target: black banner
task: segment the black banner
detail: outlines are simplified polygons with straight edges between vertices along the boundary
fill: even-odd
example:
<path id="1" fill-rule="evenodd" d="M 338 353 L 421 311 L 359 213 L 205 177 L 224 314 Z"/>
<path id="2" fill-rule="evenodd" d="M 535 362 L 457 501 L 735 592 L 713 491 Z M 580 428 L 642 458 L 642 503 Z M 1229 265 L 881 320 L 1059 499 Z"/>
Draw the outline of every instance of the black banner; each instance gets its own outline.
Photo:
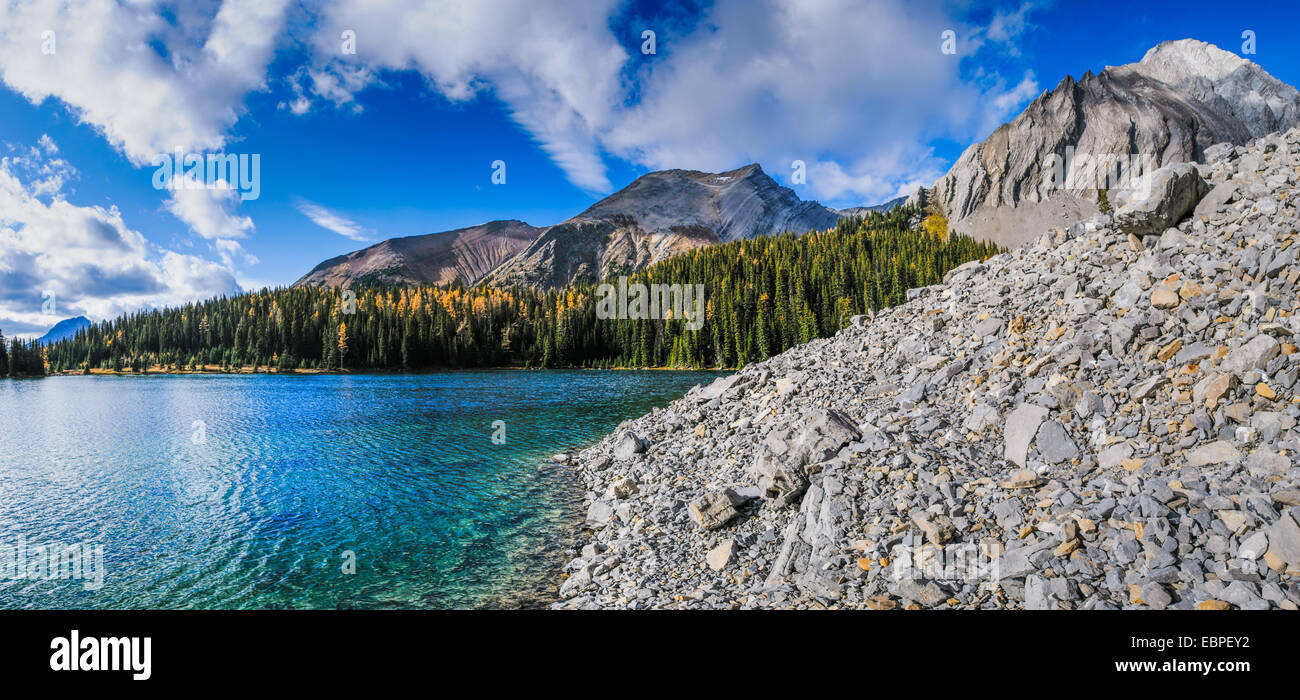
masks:
<path id="1" fill-rule="evenodd" d="M 962 687 L 976 679 L 1013 678 L 1017 683 L 1150 677 L 1160 683 L 1283 679 L 1295 668 L 1290 616 L 1278 613 L 1138 612 L 1075 613 L 1027 612 L 658 612 L 212 611 L 11 611 L 0 613 L 0 670 L 8 683 L 23 679 L 53 685 L 192 686 L 197 679 L 282 684 L 288 687 L 323 684 L 421 682 L 497 669 L 480 680 L 491 687 L 569 687 L 590 672 L 603 677 L 621 666 L 639 687 L 680 685 L 707 667 L 723 673 L 722 683 L 759 682 L 773 672 L 835 673 L 835 668 L 882 682 L 899 677 L 923 679 L 925 688 Z"/>

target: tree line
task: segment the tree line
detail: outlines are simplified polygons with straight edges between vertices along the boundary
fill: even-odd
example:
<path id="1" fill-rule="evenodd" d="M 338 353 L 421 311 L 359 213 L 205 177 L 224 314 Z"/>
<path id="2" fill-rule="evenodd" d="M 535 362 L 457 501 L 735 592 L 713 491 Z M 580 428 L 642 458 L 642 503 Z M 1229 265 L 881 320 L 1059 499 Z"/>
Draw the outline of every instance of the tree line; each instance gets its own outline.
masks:
<path id="1" fill-rule="evenodd" d="M 916 210 L 901 208 L 842 221 L 833 229 L 800 235 L 788 233 L 726 243 L 681 253 L 629 276 L 629 284 L 704 284 L 703 323 L 692 329 L 680 318 L 600 318 L 595 284 L 545 290 L 526 287 L 384 286 L 278 288 L 131 314 L 90 326 L 44 349 L 52 371 L 240 368 L 290 370 L 380 370 L 493 367 L 738 367 L 773 356 L 797 344 L 836 333 L 854 315 L 904 302 L 907 289 L 938 283 L 951 267 L 1000 252 L 996 246 L 949 233 L 946 224 L 927 217 L 923 226 L 911 226 Z"/>
<path id="2" fill-rule="evenodd" d="M 44 376 L 46 372 L 45 361 L 43 350 L 39 343 L 34 340 L 24 342 L 15 337 L 6 344 L 3 330 L 0 328 L 0 378 L 9 377 L 33 377 Z"/>

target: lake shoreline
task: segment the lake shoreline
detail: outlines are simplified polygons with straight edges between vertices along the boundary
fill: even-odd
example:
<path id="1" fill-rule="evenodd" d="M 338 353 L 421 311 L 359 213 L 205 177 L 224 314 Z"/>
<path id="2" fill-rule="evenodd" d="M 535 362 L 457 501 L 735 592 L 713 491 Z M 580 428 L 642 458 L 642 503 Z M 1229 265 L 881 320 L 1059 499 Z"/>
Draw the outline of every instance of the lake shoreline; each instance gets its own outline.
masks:
<path id="1" fill-rule="evenodd" d="M 458 368 L 436 368 L 416 370 L 386 370 L 382 369 L 346 370 L 303 369 L 290 371 L 253 371 L 249 365 L 229 372 L 220 369 L 180 370 L 149 369 L 141 372 L 92 369 L 87 373 L 81 370 L 65 370 L 58 372 L 50 372 L 42 376 L 18 377 L 25 378 L 98 376 L 129 376 L 134 377 L 157 376 L 213 376 L 236 375 L 251 376 L 258 375 L 273 376 L 277 375 L 294 376 L 416 376 L 446 373 L 465 373 L 485 371 L 507 371 L 530 372 L 574 371 L 591 372 L 613 371 L 622 372 L 731 372 L 739 370 L 728 368 L 706 367 L 702 368 L 662 367 L 621 367 L 599 368 L 570 367 L 542 368 L 515 366 Z"/>
<path id="2" fill-rule="evenodd" d="M 523 556 L 537 559 L 538 568 L 526 576 L 514 581 L 508 590 L 486 596 L 474 609 L 497 610 L 549 610 L 562 601 L 560 590 L 564 576 L 564 568 L 578 550 L 583 537 L 590 534 L 586 526 L 584 503 L 585 485 L 572 466 L 548 460 L 538 466 L 538 472 L 553 482 L 554 490 L 563 493 L 556 499 L 564 511 L 554 532 L 546 538 L 546 544 Z"/>

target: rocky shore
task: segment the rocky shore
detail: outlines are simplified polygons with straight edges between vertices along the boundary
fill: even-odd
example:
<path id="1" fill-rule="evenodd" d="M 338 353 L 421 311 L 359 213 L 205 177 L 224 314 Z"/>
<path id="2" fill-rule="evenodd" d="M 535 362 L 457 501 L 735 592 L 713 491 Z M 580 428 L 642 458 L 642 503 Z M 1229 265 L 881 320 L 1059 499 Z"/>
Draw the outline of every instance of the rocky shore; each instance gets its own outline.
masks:
<path id="1" fill-rule="evenodd" d="M 1297 313 L 1300 129 L 1239 146 L 1215 145 L 1201 165 L 1175 164 L 1155 172 L 1148 192 L 1110 193 L 1116 212 L 1043 234 L 1036 243 L 949 271 L 943 284 L 909 292 L 909 302 L 693 391 L 668 407 L 632 421 L 571 460 L 585 495 L 587 532 L 564 573 L 557 608 L 1191 608 L 1296 609 L 1300 601 L 1300 399 Z"/>

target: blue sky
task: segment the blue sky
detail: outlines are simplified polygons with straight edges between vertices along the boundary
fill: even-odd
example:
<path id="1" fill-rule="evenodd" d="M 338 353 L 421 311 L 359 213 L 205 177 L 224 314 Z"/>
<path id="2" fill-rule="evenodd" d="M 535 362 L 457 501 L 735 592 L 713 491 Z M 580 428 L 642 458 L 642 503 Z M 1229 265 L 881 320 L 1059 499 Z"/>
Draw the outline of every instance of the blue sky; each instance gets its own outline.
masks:
<path id="1" fill-rule="evenodd" d="M 1256 33 L 1254 61 L 1282 80 L 1300 84 L 1300 56 L 1288 34 L 1300 18 L 1294 3 L 1098 2 L 867 0 L 564 1 L 560 0 L 337 0 L 90 1 L 71 7 L 50 0 L 0 6 L 0 316 L 6 334 L 40 332 L 63 317 L 84 314 L 96 320 L 138 308 L 292 282 L 320 261 L 389 237 L 421 234 L 509 217 L 540 225 L 560 222 L 648 170 L 672 167 L 720 171 L 755 162 L 804 197 L 836 206 L 876 203 L 934 181 L 961 152 L 1066 76 L 1136 61 L 1159 41 L 1192 37 L 1242 54 L 1244 30 Z M 242 202 L 235 191 L 155 189 L 153 156 L 179 148 L 185 153 L 258 154 L 259 197 Z M 795 158 L 807 163 L 807 184 L 789 182 Z M 941 33 L 955 32 L 957 54 L 943 54 Z M 493 161 L 505 162 L 506 183 L 492 184 Z M 644 31 L 655 31 L 655 53 L 643 53 Z M 355 36 L 355 54 L 346 51 L 345 31 Z"/>

